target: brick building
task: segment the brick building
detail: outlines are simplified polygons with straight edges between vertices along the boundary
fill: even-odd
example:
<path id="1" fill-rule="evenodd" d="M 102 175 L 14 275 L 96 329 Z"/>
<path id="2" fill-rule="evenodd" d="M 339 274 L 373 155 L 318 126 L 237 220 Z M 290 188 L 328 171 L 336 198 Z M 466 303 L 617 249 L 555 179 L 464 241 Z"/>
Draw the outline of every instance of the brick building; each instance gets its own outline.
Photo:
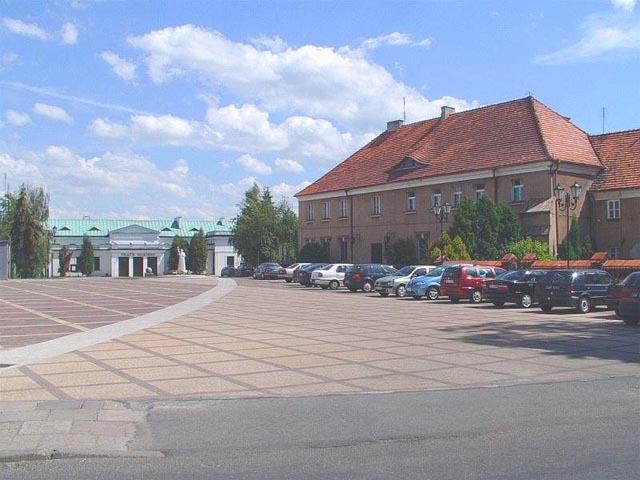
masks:
<path id="1" fill-rule="evenodd" d="M 433 206 L 449 202 L 453 207 L 447 229 L 462 197 L 478 198 L 488 194 L 493 200 L 508 204 L 520 218 L 524 235 L 548 242 L 552 254 L 566 235 L 567 215 L 578 218 L 584 234 L 591 232 L 599 249 L 598 209 L 605 201 L 601 196 L 624 191 L 625 196 L 640 188 L 637 175 L 635 187 L 622 186 L 613 187 L 611 171 L 622 168 L 621 152 L 626 151 L 621 139 L 634 143 L 635 148 L 625 159 L 638 165 L 638 132 L 591 137 L 562 116 L 532 97 L 521 99 L 458 113 L 448 107 L 442 107 L 441 117 L 406 125 L 401 121 L 389 122 L 385 131 L 315 182 L 296 195 L 299 201 L 300 245 L 310 242 L 328 243 L 333 261 L 382 262 L 386 245 L 399 238 L 413 237 L 420 251 L 440 234 L 440 225 L 431 211 Z M 618 255 L 640 255 L 638 248 L 638 203 L 624 204 L 630 216 L 621 216 L 616 225 L 625 229 L 624 246 L 618 237 L 602 238 L 602 243 L 619 248 Z M 567 192 L 576 181 L 583 189 L 575 210 L 559 210 L 554 196 L 556 186 L 563 186 Z M 631 215 L 635 207 L 635 221 Z"/>

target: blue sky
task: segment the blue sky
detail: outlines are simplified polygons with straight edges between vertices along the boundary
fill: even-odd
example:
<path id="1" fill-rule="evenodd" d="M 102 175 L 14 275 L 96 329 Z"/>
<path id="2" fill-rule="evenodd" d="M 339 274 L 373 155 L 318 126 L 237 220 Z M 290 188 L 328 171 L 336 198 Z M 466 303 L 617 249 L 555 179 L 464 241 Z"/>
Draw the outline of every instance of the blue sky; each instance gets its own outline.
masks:
<path id="1" fill-rule="evenodd" d="M 388 120 L 402 118 L 404 96 L 408 123 L 437 116 L 443 104 L 461 110 L 533 95 L 589 133 L 602 132 L 602 107 L 606 108 L 605 131 L 640 129 L 640 9 L 635 0 L 566 1 L 321 1 L 55 1 L 47 2 L 0 0 L 0 176 L 6 173 L 12 189 L 24 182 L 49 188 L 53 217 L 170 218 L 178 215 L 202 219 L 234 216 L 243 193 L 254 181 L 270 187 L 275 197 L 294 202 L 293 194 L 323 174 L 384 129 Z"/>

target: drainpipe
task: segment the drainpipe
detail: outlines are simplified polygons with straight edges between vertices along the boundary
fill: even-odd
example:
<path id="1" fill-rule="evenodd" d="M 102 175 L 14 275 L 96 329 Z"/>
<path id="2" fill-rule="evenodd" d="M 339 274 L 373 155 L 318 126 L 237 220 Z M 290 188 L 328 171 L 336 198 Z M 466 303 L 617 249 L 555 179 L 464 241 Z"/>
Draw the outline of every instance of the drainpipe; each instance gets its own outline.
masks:
<path id="1" fill-rule="evenodd" d="M 559 235 L 558 212 L 558 202 L 556 201 L 556 197 L 555 192 L 557 184 L 557 174 L 559 167 L 559 162 L 553 160 L 550 164 L 550 173 L 552 181 L 552 195 L 554 207 L 555 229 L 555 242 L 553 255 L 558 260 L 559 248 Z"/>
<path id="2" fill-rule="evenodd" d="M 345 190 L 345 194 L 347 201 L 349 205 L 350 213 L 349 211 L 350 233 L 350 257 L 351 263 L 355 263 L 354 260 L 354 247 L 355 239 L 354 235 L 353 216 L 353 203 L 350 197 L 348 190 Z"/>

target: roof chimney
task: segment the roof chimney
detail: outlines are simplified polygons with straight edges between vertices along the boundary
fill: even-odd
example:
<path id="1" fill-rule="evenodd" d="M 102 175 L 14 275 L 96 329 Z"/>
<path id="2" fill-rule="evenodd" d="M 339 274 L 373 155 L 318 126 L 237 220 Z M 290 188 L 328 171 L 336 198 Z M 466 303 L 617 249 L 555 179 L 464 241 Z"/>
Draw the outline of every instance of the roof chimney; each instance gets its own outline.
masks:
<path id="1" fill-rule="evenodd" d="M 393 120 L 395 121 L 391 121 L 387 122 L 387 132 L 393 132 L 399 130 L 403 125 L 404 121 L 402 120 Z"/>
<path id="2" fill-rule="evenodd" d="M 441 108 L 441 120 L 446 120 L 451 114 L 455 113 L 455 107 L 443 106 Z"/>
<path id="3" fill-rule="evenodd" d="M 172 228 L 182 229 L 183 227 L 183 221 L 182 216 L 177 216 L 176 218 L 175 216 L 174 223 L 175 227 Z"/>

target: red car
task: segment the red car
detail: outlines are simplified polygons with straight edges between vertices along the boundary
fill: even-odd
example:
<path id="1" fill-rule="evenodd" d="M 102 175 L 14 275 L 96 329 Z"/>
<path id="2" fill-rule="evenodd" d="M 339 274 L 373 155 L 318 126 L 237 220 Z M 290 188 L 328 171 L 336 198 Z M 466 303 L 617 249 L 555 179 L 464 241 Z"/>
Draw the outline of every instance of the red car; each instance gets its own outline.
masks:
<path id="1" fill-rule="evenodd" d="M 640 293 L 640 272 L 634 272 L 629 275 L 621 282 L 617 284 L 609 286 L 605 301 L 608 308 L 615 310 L 616 314 L 619 314 L 619 303 L 622 299 L 631 297 L 632 295 Z"/>
<path id="2" fill-rule="evenodd" d="M 634 326 L 640 324 L 640 293 L 634 293 L 629 297 L 621 299 L 618 304 L 617 315 L 621 317 L 625 323 L 625 324 Z"/>
<path id="3" fill-rule="evenodd" d="M 452 303 L 458 303 L 462 298 L 468 299 L 473 303 L 480 303 L 483 298 L 482 292 L 483 288 L 483 284 L 485 280 L 494 278 L 498 275 L 507 271 L 498 267 L 472 266 L 450 266 L 445 269 L 442 276 L 440 292 L 441 296 L 448 296 Z"/>

